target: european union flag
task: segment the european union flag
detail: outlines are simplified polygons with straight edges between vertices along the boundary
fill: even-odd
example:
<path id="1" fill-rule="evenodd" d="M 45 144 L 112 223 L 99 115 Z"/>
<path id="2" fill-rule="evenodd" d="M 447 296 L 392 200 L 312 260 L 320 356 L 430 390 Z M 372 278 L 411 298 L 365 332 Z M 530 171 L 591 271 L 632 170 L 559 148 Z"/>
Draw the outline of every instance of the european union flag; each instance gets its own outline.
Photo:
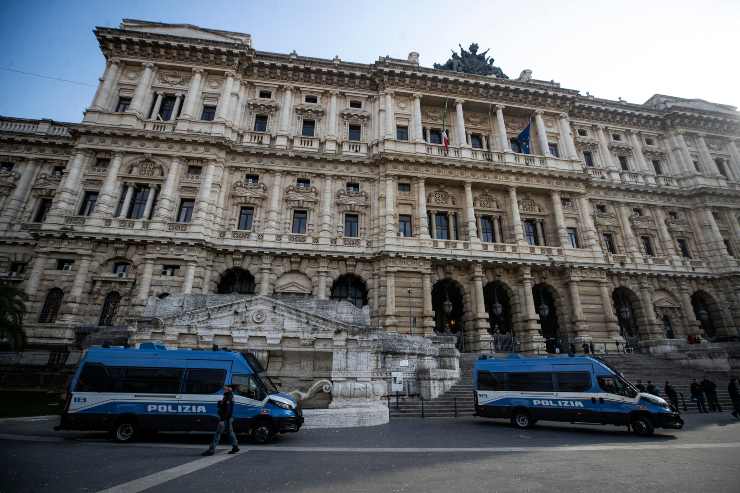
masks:
<path id="1" fill-rule="evenodd" d="M 530 133 L 531 121 L 524 130 L 516 137 L 516 141 L 518 145 L 520 150 L 519 152 L 526 154 L 530 154 Z"/>

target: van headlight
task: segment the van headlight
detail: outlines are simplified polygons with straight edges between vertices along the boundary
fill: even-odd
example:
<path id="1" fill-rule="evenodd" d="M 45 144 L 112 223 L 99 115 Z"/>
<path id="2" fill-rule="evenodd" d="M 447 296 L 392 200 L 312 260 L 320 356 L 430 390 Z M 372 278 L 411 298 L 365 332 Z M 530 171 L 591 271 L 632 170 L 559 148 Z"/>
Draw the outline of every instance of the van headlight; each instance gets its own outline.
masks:
<path id="1" fill-rule="evenodd" d="M 280 401 L 271 399 L 270 402 L 280 408 L 287 410 L 292 410 L 293 406 L 290 404 Z"/>
<path id="2" fill-rule="evenodd" d="M 670 409 L 670 405 L 663 399 L 659 397 L 655 396 L 651 394 L 642 394 L 642 397 L 651 403 L 667 409 Z"/>

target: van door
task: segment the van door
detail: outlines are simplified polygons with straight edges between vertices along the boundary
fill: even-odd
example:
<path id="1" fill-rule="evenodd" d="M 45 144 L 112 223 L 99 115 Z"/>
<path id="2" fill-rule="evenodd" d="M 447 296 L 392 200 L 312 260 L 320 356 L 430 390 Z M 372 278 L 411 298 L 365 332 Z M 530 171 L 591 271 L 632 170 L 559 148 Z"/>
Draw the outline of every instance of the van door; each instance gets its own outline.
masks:
<path id="1" fill-rule="evenodd" d="M 562 411 L 563 419 L 573 422 L 592 422 L 596 418 L 593 411 L 592 392 L 593 382 L 591 368 L 582 365 L 578 366 L 574 365 L 554 365 L 554 369 L 557 385 L 557 402 Z"/>
<path id="2" fill-rule="evenodd" d="M 207 431 L 214 430 L 218 422 L 218 403 L 222 398 L 224 385 L 227 380 L 231 365 L 231 361 L 189 360 L 188 366 L 183 384 L 183 388 L 180 401 L 183 410 L 182 417 L 178 426 L 180 430 Z"/>

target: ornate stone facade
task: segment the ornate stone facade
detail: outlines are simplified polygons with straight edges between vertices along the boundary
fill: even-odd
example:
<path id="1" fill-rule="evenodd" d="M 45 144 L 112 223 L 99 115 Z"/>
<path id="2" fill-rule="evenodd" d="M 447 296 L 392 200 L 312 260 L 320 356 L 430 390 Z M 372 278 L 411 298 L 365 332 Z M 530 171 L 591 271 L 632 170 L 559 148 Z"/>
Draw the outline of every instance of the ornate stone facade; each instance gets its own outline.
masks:
<path id="1" fill-rule="evenodd" d="M 235 293 L 265 297 L 287 295 L 347 299 L 366 310 L 369 328 L 418 336 L 459 334 L 459 350 L 488 350 L 505 334 L 526 351 L 558 349 L 590 341 L 597 347 L 664 345 L 665 339 L 680 341 L 699 334 L 715 339 L 737 335 L 740 304 L 740 116 L 732 106 L 658 95 L 641 105 L 598 99 L 524 74 L 517 80 L 421 67 L 414 52 L 407 61 L 384 57 L 369 65 L 255 51 L 247 34 L 127 20 L 118 29 L 98 28 L 95 32 L 107 63 L 98 91 L 80 124 L 5 118 L 0 121 L 0 273 L 29 293 L 28 342 L 37 345 L 70 344 L 83 327 L 128 325 L 167 295 Z M 531 122 L 531 154 L 520 153 L 516 137 Z M 442 146 L 441 129 L 448 128 L 450 147 Z"/>

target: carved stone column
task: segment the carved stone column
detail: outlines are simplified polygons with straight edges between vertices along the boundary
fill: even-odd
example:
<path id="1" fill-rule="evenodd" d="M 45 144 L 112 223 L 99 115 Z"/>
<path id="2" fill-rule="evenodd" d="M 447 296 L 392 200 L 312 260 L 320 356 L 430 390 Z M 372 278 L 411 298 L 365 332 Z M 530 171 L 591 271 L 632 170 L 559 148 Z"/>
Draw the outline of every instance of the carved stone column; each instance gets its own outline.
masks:
<path id="1" fill-rule="evenodd" d="M 687 335 L 693 335 L 693 336 L 701 334 L 701 324 L 696 317 L 691 300 L 690 287 L 687 283 L 683 282 L 679 286 L 679 291 L 681 307 L 686 323 L 687 331 Z"/>
<path id="2" fill-rule="evenodd" d="M 580 279 L 572 276 L 567 282 L 568 284 L 569 292 L 572 308 L 572 320 L 574 327 L 576 336 L 582 340 L 586 338 L 590 339 L 588 327 L 585 321 L 579 288 L 579 283 Z"/>
<path id="3" fill-rule="evenodd" d="M 431 274 L 428 272 L 423 272 L 422 277 L 423 305 L 423 318 L 424 336 L 428 337 L 434 335 L 434 313 L 432 299 L 432 287 Z"/>
<path id="4" fill-rule="evenodd" d="M 584 237 L 587 246 L 599 256 L 603 254 L 599 241 L 593 218 L 592 206 L 590 200 L 585 195 L 579 196 L 579 208 L 581 220 L 583 225 Z"/>
<path id="5" fill-rule="evenodd" d="M 232 72 L 227 72 L 225 75 L 225 79 L 223 85 L 221 94 L 218 103 L 216 111 L 216 120 L 223 122 L 227 120 L 230 113 L 232 86 L 236 75 Z"/>
<path id="6" fill-rule="evenodd" d="M 509 187 L 509 193 L 511 212 L 512 230 L 515 242 L 520 245 L 525 245 L 527 244 L 524 238 L 523 229 L 519 208 L 516 187 Z"/>
<path id="7" fill-rule="evenodd" d="M 77 268 L 69 294 L 69 296 L 65 301 L 64 312 L 59 320 L 64 323 L 74 323 L 79 320 L 78 315 L 84 287 L 88 277 L 91 259 L 87 256 L 82 256 L 77 264 Z"/>
<path id="8" fill-rule="evenodd" d="M 276 142 L 276 147 L 287 147 L 288 138 L 292 136 L 292 102 L 292 86 L 286 86 L 283 93 L 282 105 L 280 109 L 280 116 Z"/>
<path id="9" fill-rule="evenodd" d="M 320 223 L 320 242 L 323 244 L 329 244 L 330 237 L 334 236 L 332 229 L 332 212 L 334 208 L 333 205 L 333 176 L 327 175 L 324 181 L 324 187 L 322 191 Z"/>
<path id="10" fill-rule="evenodd" d="M 483 273 L 481 265 L 476 262 L 473 266 L 471 279 L 473 286 L 472 292 L 474 300 L 474 316 L 473 325 L 475 331 L 470 341 L 466 341 L 466 347 L 471 347 L 480 351 L 490 349 L 490 344 L 491 336 L 488 331 L 490 327 L 489 316 L 486 311 L 483 284 Z"/>
<path id="11" fill-rule="evenodd" d="M 496 105 L 496 136 L 498 143 L 499 150 L 502 152 L 510 152 L 511 148 L 506 129 L 504 117 L 503 110 L 506 107 L 502 105 Z"/>
<path id="12" fill-rule="evenodd" d="M 216 171 L 216 163 L 212 161 L 207 164 L 205 172 L 201 179 L 201 183 L 196 201 L 196 206 L 197 210 L 195 216 L 195 222 L 205 228 L 211 225 L 208 224 L 211 202 L 210 198 L 214 175 Z"/>
<path id="13" fill-rule="evenodd" d="M 155 197 L 156 193 L 156 185 L 150 185 L 148 189 L 147 198 L 145 205 L 144 213 L 142 219 L 149 220 L 151 216 Z"/>
<path id="14" fill-rule="evenodd" d="M 535 120 L 535 125 L 537 132 L 537 138 L 540 154 L 544 156 L 551 156 L 549 149 L 548 141 L 547 136 L 546 127 L 542 116 L 544 112 L 541 110 L 537 110 L 534 112 Z"/>
<path id="15" fill-rule="evenodd" d="M 325 300 L 329 298 L 327 291 L 328 285 L 329 270 L 328 266 L 328 262 L 326 258 L 321 258 L 319 267 L 318 272 L 318 288 L 317 297 L 321 300 Z"/>
<path id="16" fill-rule="evenodd" d="M 632 214 L 632 211 L 629 205 L 623 205 L 617 207 L 620 213 L 623 233 L 627 253 L 635 255 L 640 255 L 640 250 L 635 236 L 632 227 L 630 218 Z"/>
<path id="17" fill-rule="evenodd" d="M 69 164 L 55 196 L 54 204 L 49 213 L 47 222 L 51 224 L 63 224 L 65 216 L 74 214 L 74 210 L 81 187 L 81 174 L 83 168 L 90 157 L 89 152 L 82 149 L 78 149 L 69 162 Z"/>
<path id="18" fill-rule="evenodd" d="M 465 198 L 466 202 L 465 209 L 465 219 L 468 239 L 472 244 L 476 244 L 480 243 L 477 233 L 474 204 L 472 192 L 472 183 L 468 181 L 464 182 L 465 192 Z"/>
<path id="19" fill-rule="evenodd" d="M 158 221 L 165 222 L 171 221 L 175 207 L 175 193 L 179 171 L 182 167 L 182 160 L 178 157 L 173 157 L 171 161 L 165 181 L 159 197 L 155 211 L 154 219 Z"/>
<path id="20" fill-rule="evenodd" d="M 421 102 L 422 95 L 416 92 L 413 96 L 413 126 L 414 130 L 413 141 L 419 143 L 424 141 L 422 121 Z"/>
<path id="21" fill-rule="evenodd" d="M 182 291 L 184 295 L 185 294 L 191 294 L 192 292 L 193 285 L 195 274 L 196 264 L 192 262 L 188 262 L 186 266 Z"/>
<path id="22" fill-rule="evenodd" d="M 532 290 L 533 286 L 533 280 L 530 267 L 524 266 L 522 269 L 522 285 L 521 290 L 523 302 L 522 311 L 522 321 L 524 333 L 519 336 L 521 343 L 521 350 L 530 352 L 539 352 L 544 345 L 544 340 L 540 333 L 540 329 L 538 321 L 538 316 L 535 309 L 534 299 Z"/>
<path id="23" fill-rule="evenodd" d="M 665 255 L 672 257 L 677 258 L 677 254 L 673 239 L 666 225 L 666 218 L 663 208 L 658 207 L 653 210 L 655 210 L 657 227 L 658 227 L 658 235 Z"/>
<path id="24" fill-rule="evenodd" d="M 621 344 L 624 342 L 624 338 L 621 336 L 618 323 L 618 319 L 614 310 L 614 306 L 609 288 L 609 284 L 607 280 L 600 280 L 599 285 L 602 306 L 604 311 L 604 320 L 608 338 Z"/>
<path id="25" fill-rule="evenodd" d="M 390 176 L 386 178 L 386 184 L 385 205 L 386 219 L 385 223 L 386 227 L 385 232 L 386 243 L 395 241 L 397 237 L 396 214 L 396 200 L 395 193 L 397 188 L 396 179 L 395 177 Z"/>
<path id="26" fill-rule="evenodd" d="M 131 184 L 124 183 L 123 186 L 124 199 L 121 208 L 118 212 L 117 217 L 119 218 L 123 218 L 127 217 L 128 210 L 130 206 L 133 197 L 134 191 L 134 186 Z"/>
<path id="27" fill-rule="evenodd" d="M 144 103 L 147 98 L 153 77 L 154 71 L 154 65 L 148 62 L 143 64 L 143 71 L 140 77 L 127 112 L 134 113 L 140 118 L 144 118 Z"/>
<path id="28" fill-rule="evenodd" d="M 425 186 L 425 182 L 423 178 L 419 178 L 417 181 L 417 222 L 419 226 L 419 230 L 418 235 L 420 239 L 430 239 L 430 235 L 428 221 L 427 206 Z"/>
<path id="29" fill-rule="evenodd" d="M 702 169 L 708 172 L 717 177 L 722 176 L 716 163 L 712 157 L 707 145 L 704 134 L 698 134 L 696 138 L 697 146 L 699 151 L 699 155 L 702 163 Z"/>
<path id="30" fill-rule="evenodd" d="M 105 178 L 100 190 L 93 214 L 93 217 L 102 218 L 112 217 L 116 203 L 116 193 L 118 178 L 123 159 L 123 154 L 119 152 L 114 152 L 110 161 Z"/>
<path id="31" fill-rule="evenodd" d="M 156 120 L 159 113 L 164 95 L 163 91 L 158 91 L 154 93 L 156 99 L 153 107 L 150 114 L 146 115 L 145 113 L 145 118 Z"/>
<path id="32" fill-rule="evenodd" d="M 726 143 L 726 149 L 730 157 L 730 162 L 734 176 L 736 177 L 740 177 L 740 151 L 738 150 L 737 143 L 732 140 L 728 140 Z"/>
<path id="33" fill-rule="evenodd" d="M 567 159 L 576 160 L 579 158 L 576 150 L 570 125 L 569 118 L 567 113 L 560 113 L 559 117 L 560 133 L 560 139 L 563 144 L 563 157 Z"/>
<path id="34" fill-rule="evenodd" d="M 263 296 L 268 296 L 271 292 L 272 262 L 272 257 L 269 255 L 262 255 L 260 267 L 259 294 Z"/>
<path id="35" fill-rule="evenodd" d="M 598 140 L 598 147 L 602 165 L 605 168 L 616 171 L 618 167 L 615 162 L 610 149 L 609 148 L 609 142 L 606 136 L 606 128 L 602 125 L 598 125 L 594 127 Z"/>
<path id="36" fill-rule="evenodd" d="M 281 209 L 280 205 L 282 196 L 282 188 L 281 188 L 283 176 L 280 172 L 274 174 L 272 186 L 270 192 L 270 207 L 268 211 L 268 222 L 266 232 L 273 233 L 278 233 L 280 230 L 280 218 Z"/>
<path id="37" fill-rule="evenodd" d="M 180 118 L 185 119 L 194 119 L 195 115 L 194 115 L 196 104 L 200 99 L 201 95 L 201 85 L 203 70 L 199 68 L 193 68 L 192 71 L 193 74 L 190 82 L 189 89 L 184 102 Z"/>
<path id="38" fill-rule="evenodd" d="M 32 267 L 24 287 L 24 291 L 28 296 L 30 301 L 43 298 L 40 292 L 39 294 L 39 289 L 46 265 L 49 256 L 45 253 L 37 253 L 32 263 Z"/>
<path id="39" fill-rule="evenodd" d="M 330 91 L 330 97 L 328 113 L 328 125 L 325 146 L 325 150 L 328 152 L 335 152 L 337 145 L 337 95 L 338 95 L 337 91 Z"/>
<path id="40" fill-rule="evenodd" d="M 714 257 L 721 261 L 730 255 L 724 242 L 724 240 L 711 208 L 707 207 L 701 210 L 700 216 L 703 215 L 704 219 L 703 223 L 709 228 L 709 234 L 704 237 L 707 252 L 707 256 L 711 258 Z"/>
<path id="41" fill-rule="evenodd" d="M 642 147 L 642 143 L 641 138 L 639 132 L 631 131 L 630 130 L 629 135 L 632 141 L 633 153 L 639 169 L 642 172 L 652 172 L 643 154 Z"/>
<path id="42" fill-rule="evenodd" d="M 661 329 L 657 325 L 652 295 L 653 288 L 646 282 L 640 282 L 640 299 L 642 304 L 644 317 L 647 327 L 644 327 L 648 334 L 648 339 L 659 339 L 664 337 Z"/>
<path id="43" fill-rule="evenodd" d="M 455 120 L 456 140 L 455 144 L 461 147 L 465 147 L 468 146 L 466 138 L 465 121 L 464 123 L 463 103 L 464 101 L 460 99 L 456 99 L 455 102 L 456 113 L 455 114 Z"/>
<path id="44" fill-rule="evenodd" d="M 146 259 L 144 264 L 143 271 L 139 280 L 139 287 L 136 298 L 136 303 L 140 305 L 145 305 L 148 297 L 152 278 L 154 263 L 152 259 Z"/>
<path id="45" fill-rule="evenodd" d="M 12 194 L 8 198 L 0 212 L 0 231 L 9 230 L 16 220 L 19 212 L 23 207 L 25 200 L 31 189 L 31 185 L 37 173 L 38 169 L 33 159 L 27 159 L 20 168 L 20 177 L 15 184 Z"/>
<path id="46" fill-rule="evenodd" d="M 109 107 L 112 90 L 118 79 L 120 68 L 120 60 L 114 58 L 108 61 L 103 77 L 100 80 L 100 84 L 90 109 L 98 111 L 110 111 Z"/>
<path id="47" fill-rule="evenodd" d="M 563 248 L 569 248 L 570 246 L 562 206 L 561 196 L 559 190 L 551 190 L 551 196 L 557 231 L 560 246 Z"/>
<path id="48" fill-rule="evenodd" d="M 394 95 L 392 91 L 387 91 L 385 94 L 385 139 L 395 139 L 395 133 L 394 135 L 395 125 Z"/>
<path id="49" fill-rule="evenodd" d="M 395 272 L 386 268 L 386 279 L 385 316 L 384 325 L 386 330 L 394 328 L 397 324 L 396 319 L 396 310 L 395 287 Z"/>

